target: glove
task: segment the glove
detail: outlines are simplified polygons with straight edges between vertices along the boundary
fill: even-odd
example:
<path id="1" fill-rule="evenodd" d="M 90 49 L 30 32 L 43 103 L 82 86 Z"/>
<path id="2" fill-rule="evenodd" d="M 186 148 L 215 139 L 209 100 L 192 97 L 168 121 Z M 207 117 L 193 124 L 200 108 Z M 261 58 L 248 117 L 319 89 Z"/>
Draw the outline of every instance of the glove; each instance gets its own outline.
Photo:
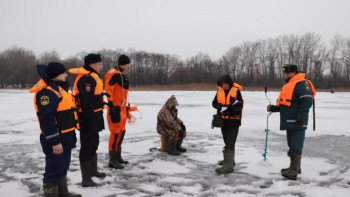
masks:
<path id="1" fill-rule="evenodd" d="M 110 109 L 109 114 L 111 118 L 112 123 L 119 123 L 120 121 L 120 114 L 121 110 L 119 106 L 110 106 Z"/>
<path id="2" fill-rule="evenodd" d="M 270 112 L 279 112 L 280 110 L 280 108 L 278 106 L 274 105 L 268 105 L 267 107 L 267 111 Z"/>
<path id="3" fill-rule="evenodd" d="M 299 127 L 303 127 L 304 123 L 303 119 L 296 119 L 296 126 Z"/>

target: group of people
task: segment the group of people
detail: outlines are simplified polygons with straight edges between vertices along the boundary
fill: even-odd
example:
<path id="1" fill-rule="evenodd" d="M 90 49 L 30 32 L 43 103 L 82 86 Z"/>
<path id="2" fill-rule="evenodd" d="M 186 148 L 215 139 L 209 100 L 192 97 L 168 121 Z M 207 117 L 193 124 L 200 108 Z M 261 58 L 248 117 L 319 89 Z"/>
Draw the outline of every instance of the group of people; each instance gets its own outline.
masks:
<path id="1" fill-rule="evenodd" d="M 73 194 L 68 191 L 66 175 L 69 168 L 71 157 L 71 150 L 76 147 L 77 140 L 75 130 L 80 129 L 80 140 L 81 146 L 79 154 L 79 158 L 82 176 L 82 181 L 81 185 L 84 187 L 93 187 L 99 185 L 90 178 L 93 177 L 105 178 L 106 174 L 98 171 L 97 163 L 98 159 L 96 151 L 99 145 L 99 132 L 105 128 L 104 123 L 103 110 L 106 104 L 108 108 L 107 115 L 108 124 L 110 132 L 109 147 L 109 167 L 117 169 L 122 169 L 128 162 L 121 157 L 122 144 L 126 130 L 125 126 L 129 112 L 129 107 L 127 102 L 129 85 L 127 76 L 123 73 L 130 67 L 130 61 L 129 57 L 125 55 L 121 55 L 118 60 L 118 65 L 109 70 L 105 76 L 105 86 L 100 74 L 102 67 L 102 59 L 100 54 L 89 53 L 84 59 L 84 67 L 70 69 L 69 73 L 77 75 L 75 80 L 72 94 L 68 92 L 69 84 L 66 80 L 67 77 L 66 68 L 62 63 L 56 62 L 51 62 L 47 65 L 38 65 L 37 68 L 38 73 L 41 78 L 30 90 L 31 93 L 35 93 L 34 100 L 34 104 L 40 127 L 40 141 L 45 157 L 46 162 L 43 183 L 44 195 L 49 197 L 66 196 L 82 196 L 79 194 Z M 107 102 L 104 101 L 104 94 L 107 98 Z"/>
<path id="2" fill-rule="evenodd" d="M 100 76 L 102 65 L 102 59 L 100 54 L 89 53 L 84 59 L 84 67 L 70 69 L 69 73 L 77 75 L 73 89 L 73 93 L 68 92 L 69 84 L 66 80 L 67 76 L 66 67 L 58 62 L 51 62 L 47 65 L 38 65 L 37 70 L 41 79 L 30 89 L 30 93 L 35 93 L 34 104 L 40 127 L 40 140 L 46 162 L 43 182 L 44 194 L 49 197 L 64 196 L 82 196 L 78 194 L 73 194 L 68 191 L 66 175 L 69 168 L 71 156 L 71 150 L 76 147 L 76 129 L 80 130 L 80 140 L 81 146 L 79 154 L 79 158 L 82 176 L 82 187 L 88 187 L 99 186 L 90 177 L 97 177 L 104 178 L 106 174 L 98 171 L 97 163 L 98 159 L 96 151 L 99 145 L 99 132 L 105 128 L 104 123 L 103 110 L 107 105 L 107 121 L 110 132 L 109 143 L 109 167 L 122 170 L 128 162 L 121 157 L 122 145 L 126 130 L 125 126 L 130 112 L 130 106 L 128 102 L 129 81 L 124 72 L 130 68 L 130 59 L 125 55 L 121 55 L 118 60 L 118 65 L 109 70 L 106 74 L 103 81 Z M 305 74 L 298 72 L 297 65 L 288 64 L 283 67 L 286 81 L 277 100 L 277 104 L 267 106 L 267 112 L 280 112 L 281 122 L 281 130 L 287 130 L 287 139 L 289 148 L 290 166 L 280 172 L 285 177 L 294 181 L 301 172 L 300 165 L 302 152 L 308 120 L 308 114 L 316 91 L 311 81 L 305 79 Z M 217 163 L 222 166 L 215 170 L 219 174 L 234 173 L 235 159 L 235 145 L 241 123 L 244 101 L 241 94 L 242 86 L 234 82 L 228 74 L 220 77 L 217 83 L 218 87 L 217 92 L 212 103 L 222 121 L 221 129 L 224 142 L 223 159 Z M 186 134 L 186 128 L 182 120 L 178 116 L 177 106 L 179 105 L 173 94 L 159 112 L 157 118 L 157 131 L 161 136 L 162 150 L 172 155 L 179 155 L 187 150 L 181 146 Z M 107 102 L 103 99 L 106 95 Z"/>

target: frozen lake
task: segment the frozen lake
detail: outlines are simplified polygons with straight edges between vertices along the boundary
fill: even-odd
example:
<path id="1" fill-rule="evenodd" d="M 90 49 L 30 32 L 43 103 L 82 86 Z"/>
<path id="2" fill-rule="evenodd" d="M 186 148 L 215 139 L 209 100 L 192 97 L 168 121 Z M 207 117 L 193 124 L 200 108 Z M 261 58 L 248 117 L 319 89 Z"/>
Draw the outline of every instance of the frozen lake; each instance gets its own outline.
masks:
<path id="1" fill-rule="evenodd" d="M 128 125 L 123 145 L 123 157 L 131 162 L 122 170 L 109 170 L 108 165 L 108 143 L 109 131 L 105 130 L 100 133 L 99 160 L 99 168 L 109 175 L 104 179 L 93 179 L 104 185 L 102 187 L 85 189 L 80 186 L 81 178 L 78 156 L 80 144 L 78 139 L 77 148 L 73 150 L 71 167 L 68 173 L 69 189 L 74 192 L 80 193 L 85 196 L 224 196 L 349 196 L 350 186 L 350 130 L 349 126 L 350 108 L 350 93 L 316 93 L 316 131 L 312 131 L 312 111 L 309 116 L 310 120 L 306 136 L 302 165 L 303 174 L 299 176 L 297 181 L 286 180 L 280 176 L 280 169 L 289 166 L 289 159 L 286 155 L 287 148 L 284 130 L 279 132 L 279 114 L 270 115 L 269 125 L 271 132 L 269 137 L 268 158 L 265 163 L 261 154 L 264 150 L 266 121 L 266 107 L 268 103 L 263 92 L 241 92 L 245 103 L 242 124 L 237 141 L 235 174 L 219 175 L 215 174 L 216 162 L 222 158 L 223 141 L 219 129 L 210 129 L 211 119 L 215 111 L 210 105 L 215 95 L 215 91 L 170 91 L 148 92 L 137 91 L 130 93 L 129 100 L 132 105 L 137 105 L 142 114 L 142 119 L 138 119 L 134 125 Z M 12 196 L 37 196 L 42 194 L 42 176 L 44 168 L 44 159 L 39 140 L 39 128 L 33 105 L 33 95 L 24 90 L 0 90 L 0 103 L 1 107 L 0 124 L 0 194 L 8 194 Z M 174 157 L 160 152 L 149 152 L 151 147 L 160 147 L 159 135 L 156 131 L 156 116 L 161 107 L 173 93 L 177 97 L 179 104 L 179 116 L 184 122 L 188 131 L 183 146 L 187 148 L 188 152 L 178 157 Z M 268 96 L 273 101 L 277 100 L 278 92 L 269 92 Z M 133 113 L 139 118 L 139 113 Z"/>

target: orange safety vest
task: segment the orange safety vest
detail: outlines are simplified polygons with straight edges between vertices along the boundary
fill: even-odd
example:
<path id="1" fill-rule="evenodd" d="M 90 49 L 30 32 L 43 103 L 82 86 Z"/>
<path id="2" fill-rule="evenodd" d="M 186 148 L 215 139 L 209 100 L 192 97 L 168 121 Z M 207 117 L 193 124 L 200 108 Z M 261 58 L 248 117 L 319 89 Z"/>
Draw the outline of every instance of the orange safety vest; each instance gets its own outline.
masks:
<path id="1" fill-rule="evenodd" d="M 59 91 L 54 90 L 53 88 L 47 85 L 45 81 L 41 79 L 30 89 L 30 93 L 35 93 L 34 100 L 34 104 L 36 112 L 38 113 L 38 108 L 36 104 L 36 96 L 38 92 L 44 89 L 46 89 L 50 90 L 56 94 L 59 99 L 60 100 L 57 108 L 57 112 L 55 120 L 56 124 L 56 126 L 60 132 L 61 133 L 67 133 L 75 130 L 76 128 L 79 129 L 78 117 L 75 108 L 73 97 L 69 92 L 65 91 L 62 87 L 58 86 L 59 87 Z M 41 134 L 43 133 L 41 130 Z"/>
<path id="2" fill-rule="evenodd" d="M 238 90 L 242 90 L 243 88 L 242 86 L 236 83 L 234 83 L 233 88 L 232 86 L 228 93 L 226 97 L 225 92 L 223 88 L 219 86 L 217 92 L 217 101 L 218 103 L 224 105 L 222 106 L 227 106 L 231 105 L 230 98 L 232 97 L 236 99 L 237 99 L 237 92 Z M 224 119 L 237 119 L 239 120 L 243 117 L 239 116 L 234 116 L 222 115 L 220 116 Z M 243 112 L 243 109 L 242 110 Z"/>
<path id="3" fill-rule="evenodd" d="M 105 86 L 105 90 L 108 95 L 110 95 L 111 96 L 107 98 L 108 101 L 112 101 L 114 106 L 121 106 L 121 108 L 126 107 L 128 94 L 128 89 L 125 89 L 117 83 L 112 86 L 109 83 L 109 82 L 113 76 L 113 75 L 118 74 L 122 75 L 123 73 L 117 69 L 116 68 L 112 68 L 106 73 L 105 77 L 105 81 L 106 85 Z"/>
<path id="4" fill-rule="evenodd" d="M 312 92 L 312 98 L 314 98 L 316 92 L 314 87 L 311 81 L 306 79 L 305 78 L 305 73 L 298 73 L 298 74 L 294 76 L 290 79 L 288 83 L 283 86 L 281 91 L 277 100 L 277 106 L 278 106 L 282 105 L 290 107 L 291 106 L 293 94 L 296 84 L 302 81 L 306 81 L 310 84 Z"/>
<path id="5" fill-rule="evenodd" d="M 79 98 L 77 97 L 79 94 L 79 90 L 77 86 L 78 82 L 82 76 L 89 75 L 95 79 L 96 83 L 95 92 L 94 90 L 94 95 L 98 96 L 102 96 L 103 90 L 103 81 L 98 75 L 98 74 L 87 70 L 82 67 L 77 68 L 69 69 L 69 73 L 73 74 L 78 75 L 74 83 L 74 85 L 73 94 L 75 98 Z M 103 110 L 103 107 L 100 107 L 93 110 L 96 112 Z M 77 106 L 79 106 L 79 101 L 78 100 L 74 101 L 76 102 Z M 79 107 L 79 112 L 82 112 L 81 108 Z"/>

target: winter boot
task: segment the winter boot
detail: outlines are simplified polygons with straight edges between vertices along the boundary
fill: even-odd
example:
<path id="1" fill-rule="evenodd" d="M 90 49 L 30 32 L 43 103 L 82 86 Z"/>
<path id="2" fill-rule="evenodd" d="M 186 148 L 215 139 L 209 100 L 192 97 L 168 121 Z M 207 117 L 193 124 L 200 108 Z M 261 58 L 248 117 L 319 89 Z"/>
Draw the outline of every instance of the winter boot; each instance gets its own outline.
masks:
<path id="1" fill-rule="evenodd" d="M 91 163 L 91 176 L 94 177 L 103 178 L 107 175 L 105 173 L 101 172 L 98 171 L 97 162 L 98 158 L 97 160 L 97 155 L 96 155 L 92 157 L 90 161 Z"/>
<path id="2" fill-rule="evenodd" d="M 122 169 L 125 167 L 122 164 L 118 162 L 117 157 L 117 151 L 109 151 L 109 167 L 117 169 Z"/>
<path id="3" fill-rule="evenodd" d="M 282 176 L 288 179 L 292 180 L 296 180 L 300 166 L 301 160 L 301 154 L 291 154 L 291 162 L 290 166 L 288 170 L 282 173 Z"/>
<path id="4" fill-rule="evenodd" d="M 235 148 L 233 151 L 233 166 L 235 166 Z M 224 164 L 224 160 L 220 160 L 216 163 L 219 165 L 223 165 Z"/>
<path id="5" fill-rule="evenodd" d="M 44 182 L 43 184 L 44 196 L 47 197 L 58 197 L 58 185 L 54 183 L 50 183 Z"/>
<path id="6" fill-rule="evenodd" d="M 91 161 L 83 161 L 85 162 L 80 162 L 82 177 L 82 187 L 94 187 L 99 186 L 98 184 L 94 182 L 91 178 Z"/>
<path id="7" fill-rule="evenodd" d="M 283 173 L 287 171 L 287 169 L 288 171 L 290 167 L 287 168 L 285 168 L 281 169 L 281 173 Z M 301 174 L 301 169 L 299 165 L 298 175 L 299 174 Z M 290 165 L 291 167 L 291 157 L 289 153 L 288 152 L 288 157 L 290 157 Z"/>
<path id="8" fill-rule="evenodd" d="M 223 174 L 232 173 L 234 172 L 233 163 L 234 151 L 232 150 L 225 150 L 223 151 L 224 159 L 224 163 L 222 167 L 218 168 L 216 168 L 216 172 L 219 174 Z"/>
<path id="9" fill-rule="evenodd" d="M 181 136 L 177 141 L 176 146 L 176 150 L 180 152 L 186 152 L 186 149 L 182 147 L 181 147 L 183 140 L 183 139 Z"/>
<path id="10" fill-rule="evenodd" d="M 174 140 L 169 140 L 168 143 L 168 154 L 175 156 L 181 155 L 180 154 L 180 152 L 176 150 L 176 141 Z"/>
<path id="11" fill-rule="evenodd" d="M 121 156 L 121 151 L 122 151 L 120 147 L 117 151 L 117 161 L 122 164 L 128 164 L 129 162 L 125 160 L 123 160 L 123 158 Z"/>
<path id="12" fill-rule="evenodd" d="M 67 179 L 65 175 L 60 181 L 58 184 L 58 196 L 61 197 L 82 197 L 80 196 L 82 195 L 78 194 L 69 193 L 67 185 Z"/>

